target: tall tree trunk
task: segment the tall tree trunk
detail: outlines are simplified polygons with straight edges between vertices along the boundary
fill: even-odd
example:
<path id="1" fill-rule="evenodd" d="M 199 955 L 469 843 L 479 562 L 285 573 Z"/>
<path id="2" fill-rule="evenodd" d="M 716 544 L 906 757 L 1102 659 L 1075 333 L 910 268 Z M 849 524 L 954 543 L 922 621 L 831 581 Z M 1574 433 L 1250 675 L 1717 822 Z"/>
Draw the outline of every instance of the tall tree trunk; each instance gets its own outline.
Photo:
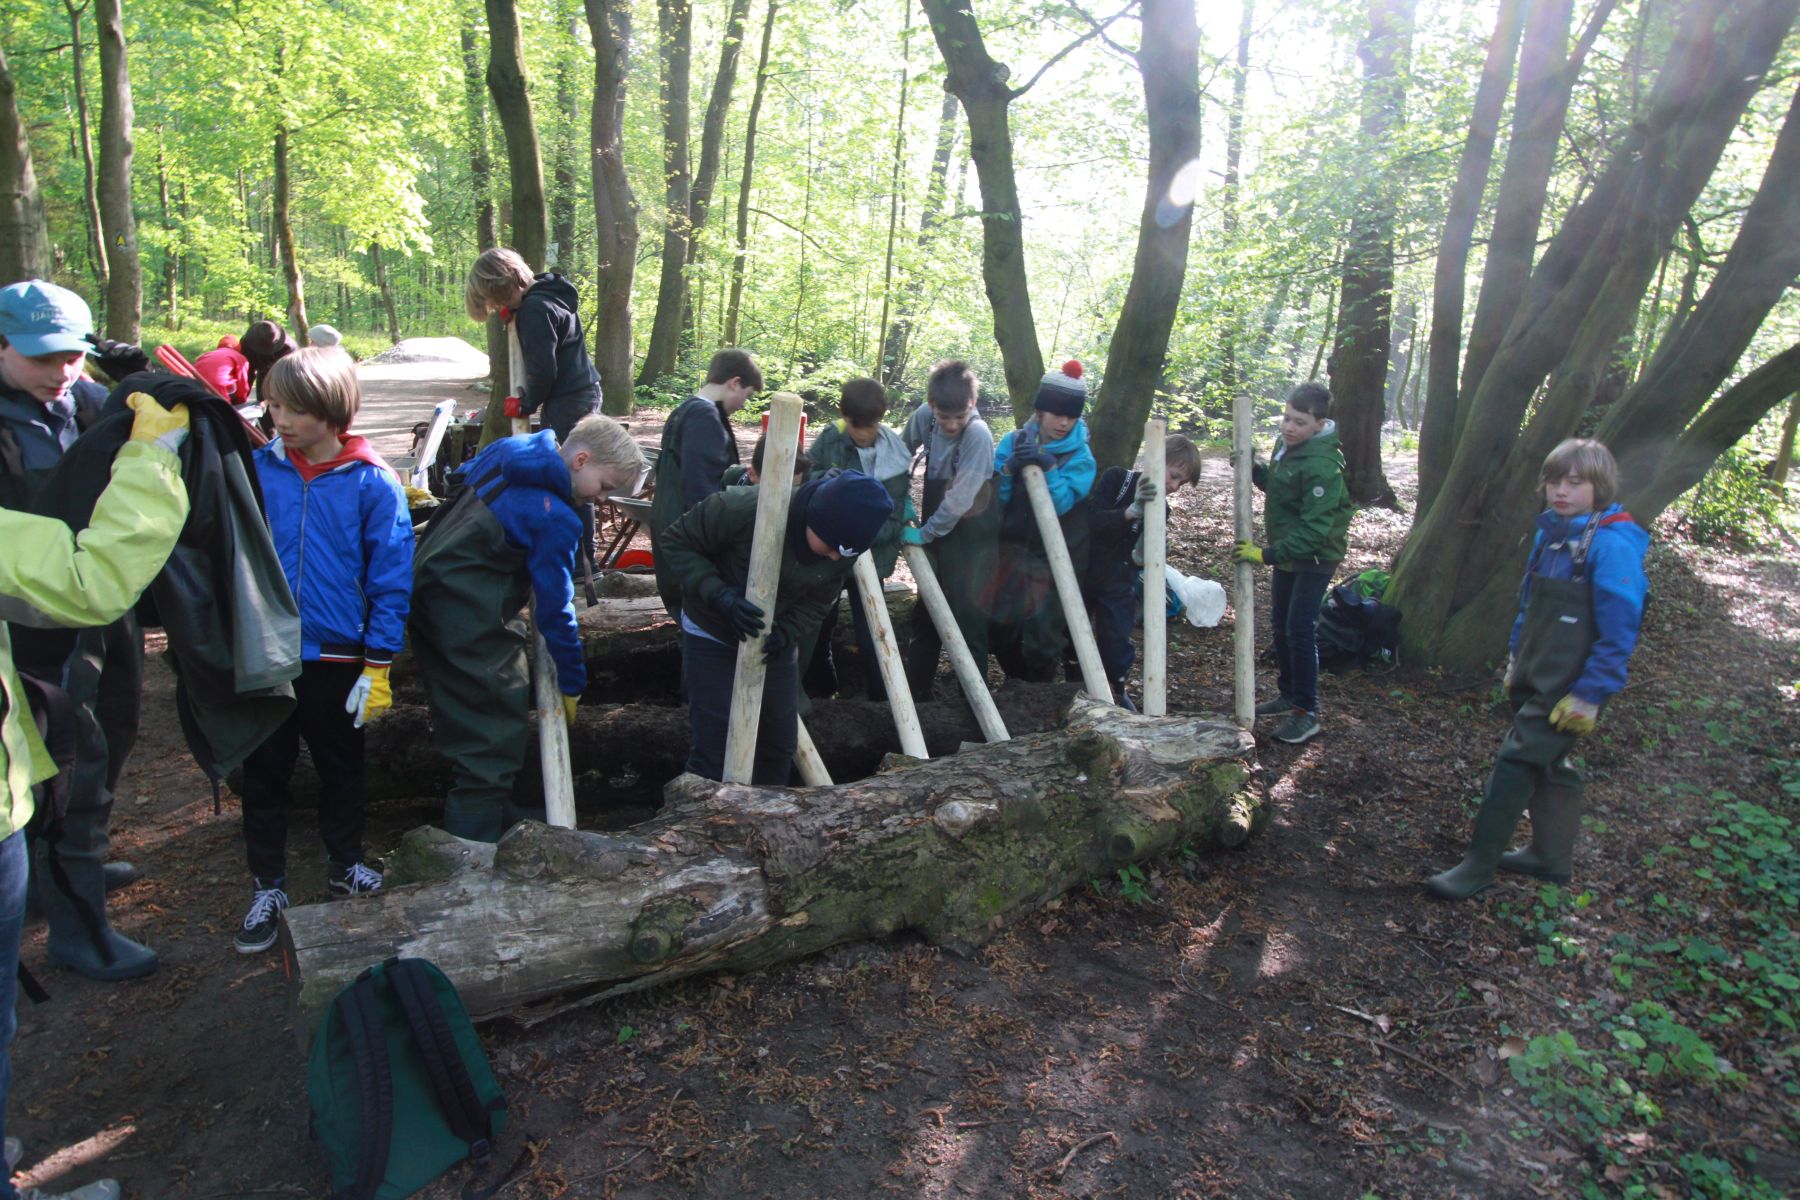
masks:
<path id="1" fill-rule="evenodd" d="M 1350 498 L 1360 503 L 1393 506 L 1396 500 L 1382 468 L 1380 440 L 1390 337 L 1396 207 L 1402 181 L 1395 177 L 1397 167 L 1392 164 L 1380 170 L 1356 206 L 1348 237 L 1334 346 L 1327 365 L 1333 398 L 1332 407 L 1346 464 L 1345 479 Z M 1362 146 L 1368 154 L 1383 158 L 1401 124 L 1415 0 L 1369 0 L 1369 30 L 1357 48 L 1363 67 L 1360 132 Z"/>
<path id="2" fill-rule="evenodd" d="M 1800 430 L 1800 392 L 1789 398 L 1787 413 L 1783 423 L 1777 454 L 1771 469 L 1771 480 L 1785 490 L 1792 466 L 1797 434 Z"/>
<path id="3" fill-rule="evenodd" d="M 578 112 L 572 55 L 578 42 L 578 26 L 571 0 L 557 0 L 556 17 L 556 132 L 553 138 L 553 187 L 551 229 L 552 250 L 547 251 L 546 265 L 567 273 L 573 272 L 575 261 L 576 215 L 578 185 L 575 144 Z"/>
<path id="4" fill-rule="evenodd" d="M 1239 197 L 1244 118 L 1247 96 L 1249 53 L 1254 24 L 1255 0 L 1243 0 L 1235 64 L 1232 75 L 1232 97 L 1227 120 L 1226 158 L 1221 201 L 1221 229 L 1228 247 L 1234 247 L 1239 223 Z M 1235 395 L 1239 387 L 1237 353 L 1241 330 L 1240 315 L 1234 307 L 1225 316 L 1219 375 L 1221 391 L 1228 396 Z"/>
<path id="5" fill-rule="evenodd" d="M 162 292 L 168 323 L 171 329 L 179 329 L 180 319 L 177 302 L 176 282 L 177 276 L 177 257 L 175 235 L 170 213 L 170 193 L 164 141 L 159 127 L 157 149 L 158 200 L 163 238 L 162 271 Z"/>
<path id="6" fill-rule="evenodd" d="M 274 144 L 275 183 L 273 197 L 275 232 L 288 295 L 286 314 L 293 333 L 303 344 L 309 324 L 306 312 L 302 277 L 297 258 L 297 249 L 290 216 L 291 188 L 289 157 L 289 131 L 285 125 L 278 127 Z"/>
<path id="7" fill-rule="evenodd" d="M 948 71 L 947 87 L 956 95 L 969 119 L 971 155 L 976 167 L 982 199 L 982 271 L 1012 410 L 1018 421 L 1029 419 L 1035 394 L 1044 372 L 1044 362 L 1032 311 L 1024 251 L 1022 215 L 1015 172 L 1008 106 L 1020 93 L 1006 85 L 1007 69 L 990 56 L 968 0 L 921 0 Z"/>
<path id="8" fill-rule="evenodd" d="M 391 343 L 397 344 L 401 340 L 397 312 L 387 272 L 385 268 L 380 244 L 372 241 L 369 246 L 369 254 L 377 286 L 386 315 Z"/>
<path id="9" fill-rule="evenodd" d="M 1466 407 L 1468 415 L 1443 487 L 1432 507 L 1418 518 L 1397 563 L 1391 601 L 1408 614 L 1402 638 L 1417 659 L 1467 668 L 1493 658 L 1503 644 L 1526 541 L 1538 505 L 1537 472 L 1545 451 L 1576 429 L 1652 278 L 1658 255 L 1710 178 L 1750 98 L 1762 85 L 1773 55 L 1792 26 L 1800 0 L 1768 0 L 1755 6 L 1697 2 L 1683 11 L 1645 113 L 1617 143 L 1593 186 L 1558 228 L 1537 264 L 1508 331 Z M 1520 431 L 1526 412 L 1547 382 L 1528 427 Z M 1686 396 L 1659 397 L 1683 405 Z M 1787 394 L 1768 398 L 1764 411 Z"/>
<path id="10" fill-rule="evenodd" d="M 729 294 L 722 341 L 726 346 L 735 346 L 738 340 L 744 275 L 746 266 L 749 204 L 752 187 L 759 117 L 766 89 L 768 60 L 779 0 L 769 0 L 761 41 L 755 86 L 747 118 L 740 183 L 737 202 L 735 240 Z"/>
<path id="11" fill-rule="evenodd" d="M 637 204 L 624 165 L 623 121 L 631 41 L 631 8 L 629 0 L 584 0 L 595 58 L 595 77 L 590 126 L 593 189 L 596 218 L 596 316 L 594 342 L 595 360 L 602 379 L 603 411 L 619 418 L 630 414 L 635 398 L 632 376 L 633 349 L 631 296 L 639 235 Z"/>
<path id="12" fill-rule="evenodd" d="M 892 307 L 895 251 L 899 220 L 901 171 L 904 154 L 910 62 L 910 41 L 912 26 L 911 0 L 903 0 L 904 19 L 901 56 L 898 74 L 899 82 L 889 185 L 890 202 L 886 237 L 882 286 L 882 311 L 877 328 L 883 335 L 881 350 L 885 350 L 885 335 Z M 885 379 L 890 375 L 892 365 L 883 357 L 872 372 L 877 378 Z"/>
<path id="13" fill-rule="evenodd" d="M 88 7 L 87 0 L 78 6 L 63 0 L 70 24 L 71 38 L 72 83 L 77 115 L 77 134 L 83 166 L 83 214 L 87 237 L 87 251 L 97 290 L 104 297 L 109 282 L 109 266 L 97 195 L 95 158 L 90 129 L 90 115 L 85 83 L 85 51 L 82 35 L 82 19 Z"/>
<path id="14" fill-rule="evenodd" d="M 690 0 L 658 0 L 660 79 L 660 100 L 663 119 L 664 225 L 659 286 L 651 334 L 637 383 L 648 386 L 676 369 L 684 294 L 683 284 L 691 226 L 692 181 L 689 168 L 690 88 L 692 9 Z"/>
<path id="15" fill-rule="evenodd" d="M 1426 408 L 1420 423 L 1418 509 L 1428 508 L 1438 489 L 1453 452 L 1467 265 L 1493 156 L 1501 115 L 1510 85 L 1524 20 L 1525 0 L 1502 0 L 1474 101 L 1467 137 L 1449 200 L 1435 264 L 1426 378 Z"/>
<path id="16" fill-rule="evenodd" d="M 47 278 L 51 272 L 49 246 L 43 201 L 36 179 L 27 127 L 17 107 L 16 86 L 4 52 L 0 47 L 0 286 L 34 278 Z"/>
<path id="17" fill-rule="evenodd" d="M 141 321 L 142 268 L 133 199 L 132 174 L 134 113 L 120 0 L 94 0 L 101 73 L 98 198 L 102 225 L 106 240 L 108 269 L 106 331 L 111 339 L 137 344 Z"/>
<path id="18" fill-rule="evenodd" d="M 466 20 L 458 32 L 462 57 L 466 124 L 474 206 L 477 250 L 482 251 L 498 246 L 495 203 L 493 195 L 491 150 L 484 77 L 474 25 Z M 489 396 L 505 396 L 510 385 L 508 350 L 505 328 L 495 316 L 484 321 L 485 348 L 490 361 Z"/>
<path id="19" fill-rule="evenodd" d="M 703 121 L 700 159 L 690 191 L 688 233 L 683 274 L 681 278 L 682 306 L 676 345 L 691 348 L 694 334 L 693 275 L 724 155 L 725 132 L 750 0 L 732 0 L 713 85 Z M 654 328 L 650 342 L 655 345 L 657 340 Z"/>
<path id="20" fill-rule="evenodd" d="M 509 169 L 509 205 L 513 248 L 535 272 L 544 270 L 548 235 L 548 216 L 545 201 L 541 155 L 528 88 L 521 32 L 515 0 L 484 0 L 489 23 L 490 51 L 486 82 L 505 139 Z M 512 429 L 501 404 L 492 402 L 506 396 L 509 381 L 493 391 L 484 416 L 481 444 L 485 445 L 510 435 Z M 499 355 L 490 354 L 495 379 L 508 363 L 503 336 Z"/>
<path id="21" fill-rule="evenodd" d="M 937 139 L 914 248 L 915 260 L 923 261 L 935 230 L 942 221 L 946 197 L 948 172 L 956 141 L 959 106 L 954 94 L 946 90 L 942 99 Z M 883 332 L 881 382 L 891 390 L 899 387 L 907 365 L 907 352 L 913 320 L 923 291 L 924 273 L 916 270 L 906 277 L 892 318 Z"/>
<path id="22" fill-rule="evenodd" d="M 1186 269 L 1193 206 L 1170 196 L 1175 177 L 1198 155 L 1200 132 L 1199 37 L 1193 0 L 1144 0 L 1138 64 L 1144 85 L 1149 142 L 1148 175 L 1132 275 L 1108 351 L 1106 368 L 1090 425 L 1093 452 L 1102 466 L 1129 465 L 1135 455 L 1161 376 Z"/>
<path id="23" fill-rule="evenodd" d="M 1416 356 L 1413 352 L 1418 314 L 1417 300 L 1410 298 L 1396 311 L 1392 325 L 1389 355 L 1389 369 L 1383 397 L 1384 417 L 1404 421 L 1399 402 L 1409 381 Z"/>

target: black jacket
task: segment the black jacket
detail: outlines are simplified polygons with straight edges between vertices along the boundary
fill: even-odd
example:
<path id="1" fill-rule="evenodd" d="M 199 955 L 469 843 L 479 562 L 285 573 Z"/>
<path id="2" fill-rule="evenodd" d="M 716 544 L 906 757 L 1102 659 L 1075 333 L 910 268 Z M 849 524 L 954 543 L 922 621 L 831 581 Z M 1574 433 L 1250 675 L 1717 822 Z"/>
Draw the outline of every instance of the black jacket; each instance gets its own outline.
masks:
<path id="1" fill-rule="evenodd" d="M 579 297 L 574 287 L 559 273 L 538 274 L 514 316 L 526 373 L 525 388 L 520 398 L 523 412 L 533 413 L 555 398 L 575 395 L 591 399 L 601 379 L 588 354 L 579 314 Z"/>
<path id="2" fill-rule="evenodd" d="M 196 382 L 179 376 L 147 372 L 129 376 L 110 393 L 98 421 L 75 442 L 37 495 L 31 510 L 62 519 L 76 532 L 85 529 L 110 476 L 112 460 L 128 438 L 134 415 L 124 402 L 131 392 L 146 392 L 166 408 L 185 403 L 190 408 L 190 434 L 178 453 L 191 512 L 170 558 L 136 609 L 143 625 L 164 627 L 178 681 L 177 703 L 195 761 L 215 779 L 239 765 L 293 710 L 292 680 L 301 668 L 299 615 L 269 535 L 245 426 L 230 405 Z M 55 669 L 73 649 L 75 631 L 31 629 L 14 625 L 11 632 L 18 662 Z"/>

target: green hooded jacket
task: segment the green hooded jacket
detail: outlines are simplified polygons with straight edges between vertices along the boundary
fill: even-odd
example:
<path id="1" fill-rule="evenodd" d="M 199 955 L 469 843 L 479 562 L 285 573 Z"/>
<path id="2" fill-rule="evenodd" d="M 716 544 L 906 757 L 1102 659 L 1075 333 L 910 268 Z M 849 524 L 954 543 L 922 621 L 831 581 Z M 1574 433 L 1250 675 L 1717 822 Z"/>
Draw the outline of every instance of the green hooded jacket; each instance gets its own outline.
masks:
<path id="1" fill-rule="evenodd" d="M 832 468 L 868 473 L 884 485 L 893 503 L 893 510 L 870 549 L 878 576 L 885 579 L 893 573 L 901 547 L 902 531 L 910 507 L 908 493 L 911 457 L 899 434 L 882 424 L 874 450 L 873 470 L 846 431 L 846 422 L 841 419 L 825 426 L 807 452 L 812 464 L 808 480 L 822 479 Z"/>
<path id="2" fill-rule="evenodd" d="M 1303 443 L 1288 450 L 1259 473 L 1257 484 L 1266 492 L 1264 560 L 1271 565 L 1291 570 L 1317 566 L 1334 566 L 1344 559 L 1347 547 L 1347 534 L 1353 511 L 1344 480 L 1345 466 L 1335 422 L 1327 422 L 1322 430 Z"/>

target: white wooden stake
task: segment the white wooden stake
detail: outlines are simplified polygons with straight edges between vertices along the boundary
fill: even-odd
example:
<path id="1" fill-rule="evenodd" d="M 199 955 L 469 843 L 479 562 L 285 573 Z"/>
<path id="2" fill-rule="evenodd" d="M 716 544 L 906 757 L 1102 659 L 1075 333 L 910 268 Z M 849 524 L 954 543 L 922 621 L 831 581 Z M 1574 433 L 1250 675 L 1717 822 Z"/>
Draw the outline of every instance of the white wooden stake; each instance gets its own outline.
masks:
<path id="1" fill-rule="evenodd" d="M 1239 563 L 1236 570 L 1233 601 L 1235 613 L 1234 633 L 1235 661 L 1234 696 L 1236 721 L 1245 729 L 1253 728 L 1255 704 L 1255 578 L 1253 564 Z M 1239 543 L 1253 541 L 1251 399 L 1247 391 L 1241 390 L 1233 401 L 1233 421 L 1235 537 Z"/>
<path id="2" fill-rule="evenodd" d="M 1114 701 L 1066 545 L 1042 469 L 1035 465 L 1028 465 L 1019 473 L 1018 480 L 1024 484 L 1031 504 L 1064 613 L 1066 623 L 1083 676 L 1085 690 L 1091 698 L 1110 704 Z"/>
<path id="3" fill-rule="evenodd" d="M 796 717 L 797 733 L 797 746 L 795 756 L 795 765 L 805 786 L 831 786 L 834 782 L 803 721 Z M 767 461 L 767 449 L 765 445 L 765 461 Z"/>
<path id="4" fill-rule="evenodd" d="M 535 599 L 533 595 L 528 613 L 528 631 L 533 702 L 539 735 L 540 765 L 543 782 L 547 824 L 556 827 L 575 829 L 576 819 L 568 731 L 554 664 L 535 620 Z M 513 394 L 517 395 L 525 380 L 523 356 L 515 326 L 508 323 L 509 377 Z M 529 418 L 512 418 L 513 436 L 526 436 L 529 432 Z"/>
<path id="5" fill-rule="evenodd" d="M 854 562 L 854 589 L 868 625 L 902 749 L 906 754 L 921 759 L 929 757 L 923 733 L 905 673 L 904 664 L 878 574 L 875 569 L 871 554 L 865 550 Z"/>
<path id="6" fill-rule="evenodd" d="M 984 665 L 976 662 L 950 607 L 928 555 L 922 546 L 905 545 L 903 552 L 918 589 L 920 602 L 924 603 L 959 682 L 986 740 L 991 743 L 1009 740 L 1009 736 L 987 684 Z"/>
<path id="7" fill-rule="evenodd" d="M 1145 506 L 1143 517 L 1143 667 L 1142 714 L 1159 718 L 1167 713 L 1166 666 L 1167 662 L 1166 539 L 1166 458 L 1165 454 L 1166 420 L 1153 417 L 1146 422 L 1144 438 L 1144 477 L 1154 481 L 1159 499 Z"/>
<path id="8" fill-rule="evenodd" d="M 771 399 L 764 445 L 764 465 L 759 477 L 775 485 L 757 488 L 758 500 L 745 598 L 763 610 L 766 620 L 764 634 L 740 642 L 734 677 L 723 776 L 728 783 L 751 783 L 766 673 L 763 648 L 774 618 L 786 524 L 793 491 L 791 484 L 801 422 L 802 400 L 792 393 L 776 393 Z M 811 743 L 802 733 L 803 745 Z"/>

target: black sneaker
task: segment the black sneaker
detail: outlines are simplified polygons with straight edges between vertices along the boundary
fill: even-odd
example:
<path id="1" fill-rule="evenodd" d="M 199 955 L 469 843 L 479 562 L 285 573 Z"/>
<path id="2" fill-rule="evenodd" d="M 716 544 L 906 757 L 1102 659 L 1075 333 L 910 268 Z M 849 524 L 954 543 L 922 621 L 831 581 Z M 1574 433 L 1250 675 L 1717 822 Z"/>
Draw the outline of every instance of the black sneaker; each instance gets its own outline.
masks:
<path id="1" fill-rule="evenodd" d="M 1316 716 L 1302 709 L 1292 709 L 1289 718 L 1276 728 L 1272 735 L 1275 739 L 1284 743 L 1298 745 L 1321 733 L 1321 726 Z"/>
<path id="2" fill-rule="evenodd" d="M 349 866 L 341 866 L 335 863 L 330 864 L 328 875 L 328 888 L 333 895 L 346 896 L 377 893 L 382 889 L 383 881 L 382 875 L 360 862 Z"/>
<path id="3" fill-rule="evenodd" d="M 1296 706 L 1285 695 L 1259 704 L 1255 707 L 1254 712 L 1257 719 L 1282 716 L 1294 710 Z"/>
<path id="4" fill-rule="evenodd" d="M 246 954 L 262 952 L 270 948 L 277 939 L 281 915 L 290 902 L 284 889 L 285 878 L 270 881 L 256 879 L 252 903 L 233 941 L 237 951 Z"/>

